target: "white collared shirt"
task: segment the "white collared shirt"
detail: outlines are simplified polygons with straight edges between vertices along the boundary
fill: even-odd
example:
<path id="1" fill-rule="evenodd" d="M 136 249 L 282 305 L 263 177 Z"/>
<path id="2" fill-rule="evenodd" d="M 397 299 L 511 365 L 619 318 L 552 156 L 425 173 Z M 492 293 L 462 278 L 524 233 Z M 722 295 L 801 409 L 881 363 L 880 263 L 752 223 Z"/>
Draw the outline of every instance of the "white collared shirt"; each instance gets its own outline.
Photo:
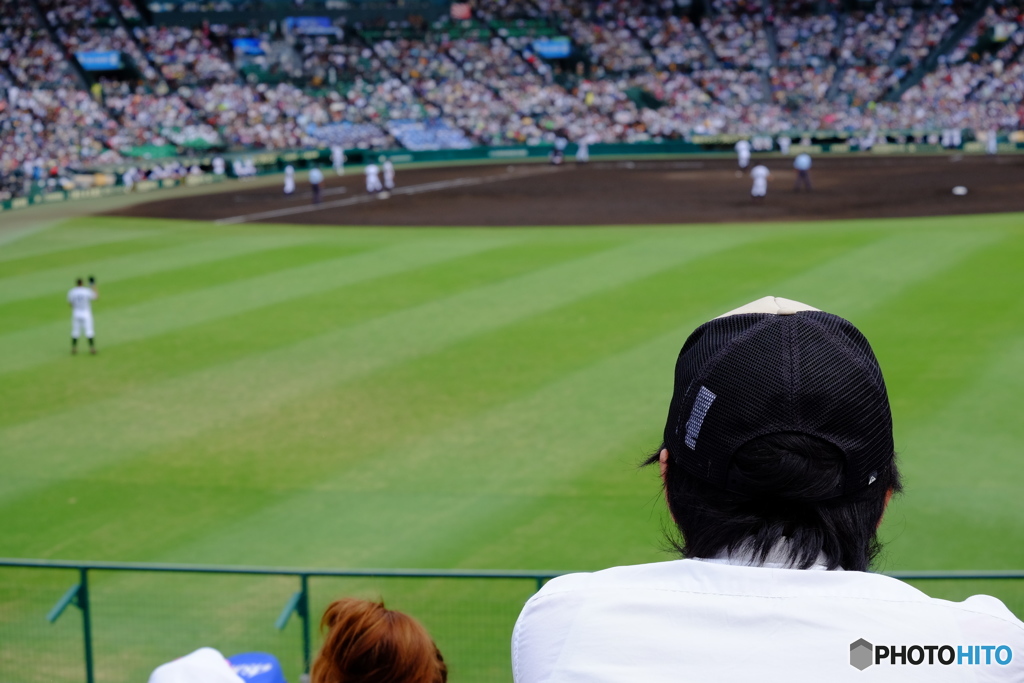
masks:
<path id="1" fill-rule="evenodd" d="M 1012 682 L 1024 681 L 1024 625 L 998 599 L 979 595 L 958 603 L 934 599 L 905 583 L 879 574 L 850 571 L 817 571 L 786 568 L 782 562 L 750 567 L 751 556 L 741 553 L 709 560 L 683 560 L 613 568 L 590 574 L 571 574 L 552 580 L 527 602 L 516 624 L 511 648 L 515 683 L 739 683 L 783 681 L 831 681 Z M 851 647 L 863 639 L 870 646 L 869 659 L 880 653 L 874 646 L 1006 646 L 1013 657 L 1009 664 L 938 663 L 938 650 L 932 650 L 933 664 L 899 664 L 899 657 L 881 660 L 862 671 L 851 664 Z"/>

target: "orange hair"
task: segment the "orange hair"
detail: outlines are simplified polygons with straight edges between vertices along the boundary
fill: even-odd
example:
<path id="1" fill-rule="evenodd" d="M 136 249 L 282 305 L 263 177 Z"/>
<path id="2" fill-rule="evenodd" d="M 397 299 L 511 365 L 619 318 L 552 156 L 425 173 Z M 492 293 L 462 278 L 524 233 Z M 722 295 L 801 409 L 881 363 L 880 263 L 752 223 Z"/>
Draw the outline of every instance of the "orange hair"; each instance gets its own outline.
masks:
<path id="1" fill-rule="evenodd" d="M 440 652 L 426 630 L 418 621 L 403 613 L 386 609 L 383 602 L 374 602 L 345 597 L 330 604 L 321 619 L 321 629 L 326 631 L 325 641 L 312 666 L 311 683 L 447 683 L 447 667 Z"/>

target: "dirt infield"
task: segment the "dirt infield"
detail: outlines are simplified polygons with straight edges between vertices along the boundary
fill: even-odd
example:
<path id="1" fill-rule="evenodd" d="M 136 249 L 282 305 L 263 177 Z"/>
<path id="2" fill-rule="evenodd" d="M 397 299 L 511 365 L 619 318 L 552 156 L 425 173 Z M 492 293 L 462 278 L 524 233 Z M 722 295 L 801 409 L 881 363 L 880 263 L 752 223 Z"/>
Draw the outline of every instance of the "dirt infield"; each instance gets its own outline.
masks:
<path id="1" fill-rule="evenodd" d="M 754 159 L 773 170 L 767 199 L 757 204 L 750 199 L 750 178 L 740 173 L 732 160 L 596 162 L 583 166 L 486 166 L 398 171 L 398 188 L 389 196 L 366 196 L 362 174 L 358 170 L 340 178 L 328 173 L 322 205 L 312 207 L 304 173 L 299 175 L 299 194 L 287 198 L 276 188 L 255 188 L 238 181 L 227 192 L 183 199 L 160 199 L 112 212 L 108 215 L 191 219 L 236 223 L 256 222 L 366 226 L 497 226 L 616 225 L 775 221 L 944 215 L 1024 211 L 1024 156 L 989 157 L 973 156 L 909 157 L 833 157 L 816 158 L 812 173 L 813 193 L 794 192 L 792 161 L 784 158 Z M 959 184 L 968 188 L 967 196 L 954 196 L 951 189 Z"/>

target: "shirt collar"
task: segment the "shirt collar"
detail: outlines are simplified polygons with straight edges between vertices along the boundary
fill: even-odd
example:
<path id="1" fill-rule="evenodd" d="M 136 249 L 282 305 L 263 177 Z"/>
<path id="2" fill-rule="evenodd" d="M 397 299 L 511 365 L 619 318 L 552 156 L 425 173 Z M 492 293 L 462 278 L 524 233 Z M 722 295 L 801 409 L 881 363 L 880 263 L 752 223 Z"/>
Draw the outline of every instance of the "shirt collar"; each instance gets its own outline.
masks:
<path id="1" fill-rule="evenodd" d="M 783 538 L 773 546 L 763 561 L 754 552 L 751 542 L 747 541 L 733 551 L 724 551 L 710 558 L 693 558 L 707 563 L 780 569 L 795 569 L 794 562 L 790 559 L 789 550 L 790 542 L 788 538 Z M 807 569 L 823 571 L 828 569 L 828 559 L 823 552 L 820 552 L 813 565 Z"/>

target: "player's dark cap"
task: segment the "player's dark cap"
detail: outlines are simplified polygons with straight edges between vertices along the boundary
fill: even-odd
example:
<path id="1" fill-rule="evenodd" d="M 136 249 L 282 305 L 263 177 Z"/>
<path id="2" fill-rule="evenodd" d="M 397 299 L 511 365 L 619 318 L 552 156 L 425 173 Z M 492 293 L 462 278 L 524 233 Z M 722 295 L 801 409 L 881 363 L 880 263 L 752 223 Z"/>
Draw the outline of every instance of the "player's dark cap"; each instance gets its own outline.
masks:
<path id="1" fill-rule="evenodd" d="M 846 458 L 841 486 L 825 499 L 856 495 L 875 483 L 879 470 L 894 459 L 891 410 L 880 367 L 866 338 L 847 320 L 794 301 L 767 296 L 698 327 L 686 341 L 677 360 L 674 391 L 663 438 L 674 464 L 680 465 L 691 475 L 730 492 L 747 493 L 743 475 L 729 465 L 736 450 L 755 438 L 777 433 L 802 433 L 825 440 L 840 449 Z"/>

